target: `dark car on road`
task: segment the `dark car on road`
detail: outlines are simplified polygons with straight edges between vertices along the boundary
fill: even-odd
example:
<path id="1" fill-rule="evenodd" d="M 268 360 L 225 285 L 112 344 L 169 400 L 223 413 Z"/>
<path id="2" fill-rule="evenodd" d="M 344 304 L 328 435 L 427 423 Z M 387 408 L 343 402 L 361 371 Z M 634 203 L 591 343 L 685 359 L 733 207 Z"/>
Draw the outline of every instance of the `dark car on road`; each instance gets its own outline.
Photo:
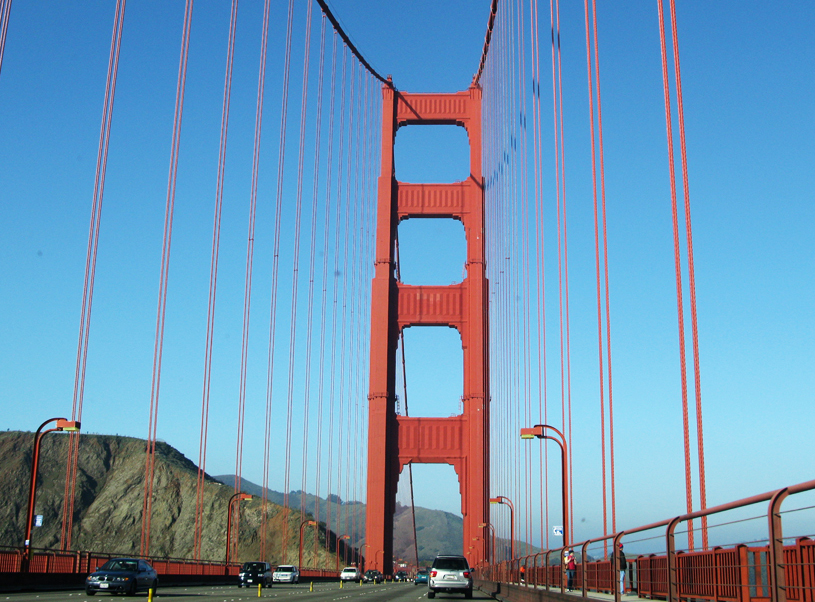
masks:
<path id="1" fill-rule="evenodd" d="M 155 592 L 158 586 L 158 577 L 156 572 L 150 564 L 145 560 L 129 558 L 115 558 L 110 560 L 87 577 L 85 583 L 85 590 L 87 595 L 92 596 L 99 592 L 108 592 L 112 594 L 118 594 L 135 595 L 138 590 L 146 591 L 151 589 Z"/>
<path id="2" fill-rule="evenodd" d="M 399 582 L 403 582 L 408 580 L 407 572 L 403 571 L 397 571 L 394 576 L 394 581 Z"/>
<path id="3" fill-rule="evenodd" d="M 441 555 L 436 557 L 430 571 L 427 597 L 433 599 L 437 592 L 452 593 L 463 593 L 466 599 L 472 598 L 473 586 L 472 574 L 467 560 L 464 556 L 454 555 Z"/>
<path id="4" fill-rule="evenodd" d="M 427 569 L 419 569 L 414 579 L 414 585 L 425 584 L 425 586 L 428 582 L 429 574 Z"/>
<path id="5" fill-rule="evenodd" d="M 268 587 L 272 585 L 272 572 L 271 565 L 266 562 L 255 561 L 253 562 L 247 562 L 242 565 L 239 575 L 238 587 L 247 587 L 259 584 L 263 587 Z"/>
<path id="6" fill-rule="evenodd" d="M 363 583 L 374 583 L 376 584 L 384 582 L 384 577 L 380 571 L 373 569 L 371 569 L 366 571 L 363 577 Z"/>

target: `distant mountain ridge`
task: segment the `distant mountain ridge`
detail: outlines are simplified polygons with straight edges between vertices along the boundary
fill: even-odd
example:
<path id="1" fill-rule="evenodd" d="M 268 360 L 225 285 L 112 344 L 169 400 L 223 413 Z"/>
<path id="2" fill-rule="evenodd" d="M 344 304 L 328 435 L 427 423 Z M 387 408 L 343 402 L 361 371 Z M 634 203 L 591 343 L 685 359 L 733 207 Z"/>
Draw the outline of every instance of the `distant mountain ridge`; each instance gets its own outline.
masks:
<path id="1" fill-rule="evenodd" d="M 462 554 L 463 522 L 462 517 L 445 511 L 428 509 L 416 506 L 416 527 L 419 563 L 428 564 L 439 554 Z M 300 509 L 301 501 L 305 497 L 305 512 L 313 516 L 317 514 L 317 506 L 319 501 L 319 520 L 325 523 L 329 508 L 332 517 L 336 517 L 338 508 L 343 521 L 349 528 L 342 533 L 351 535 L 350 542 L 355 547 L 361 547 L 365 542 L 365 527 L 366 505 L 358 501 L 344 502 L 340 497 L 321 498 L 298 490 L 290 492 L 288 502 L 290 509 Z M 413 523 L 409 507 L 397 504 L 394 520 L 394 557 L 414 562 L 416 554 L 413 542 Z M 260 497 L 263 493 L 263 487 L 241 477 L 241 491 Z M 267 499 L 278 505 L 283 505 L 285 495 L 281 492 L 267 489 Z M 212 477 L 217 481 L 234 488 L 235 475 L 220 475 Z M 332 527 L 335 523 L 333 519 L 328 525 Z"/>

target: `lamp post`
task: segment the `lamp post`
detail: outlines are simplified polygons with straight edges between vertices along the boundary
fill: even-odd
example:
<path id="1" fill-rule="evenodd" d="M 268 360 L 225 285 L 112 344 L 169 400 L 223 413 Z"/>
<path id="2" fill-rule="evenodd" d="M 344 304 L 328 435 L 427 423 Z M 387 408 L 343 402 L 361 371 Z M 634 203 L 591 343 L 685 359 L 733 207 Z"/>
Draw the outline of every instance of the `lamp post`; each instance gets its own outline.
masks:
<path id="1" fill-rule="evenodd" d="M 514 506 L 509 498 L 505 496 L 497 496 L 488 500 L 492 504 L 503 504 L 508 506 L 510 510 L 511 544 L 511 559 L 515 559 L 515 542 L 514 519 Z"/>
<path id="2" fill-rule="evenodd" d="M 248 494 L 239 492 L 232 495 L 229 500 L 228 504 L 227 523 L 225 564 L 228 565 L 230 561 L 231 529 L 232 523 L 233 504 L 245 500 L 249 500 L 252 496 Z"/>
<path id="3" fill-rule="evenodd" d="M 563 529 L 563 542 L 565 547 L 571 543 L 571 535 L 569 526 L 568 507 L 568 473 L 567 469 L 568 449 L 565 437 L 562 432 L 553 426 L 542 424 L 538 424 L 531 428 L 522 428 L 520 435 L 522 439 L 530 439 L 534 438 L 551 440 L 556 442 L 560 446 L 562 454 L 562 460 L 561 464 L 562 472 L 562 507 Z M 554 432 L 556 436 L 546 434 L 546 429 Z"/>
<path id="4" fill-rule="evenodd" d="M 339 549 L 339 544 L 341 540 L 346 539 L 350 539 L 350 535 L 345 534 L 337 538 L 335 554 L 336 560 L 336 571 L 339 572 L 339 560 L 340 556 Z"/>
<path id="5" fill-rule="evenodd" d="M 495 563 L 496 560 L 495 555 L 495 530 L 494 526 L 490 523 L 481 523 L 478 528 L 489 528 L 492 533 L 492 552 L 490 557 L 491 563 Z"/>
<path id="6" fill-rule="evenodd" d="M 374 568 L 378 568 L 379 567 L 378 563 L 377 558 L 380 552 L 382 553 L 383 557 L 383 565 L 381 571 L 384 575 L 384 551 L 380 549 L 375 552 L 374 561 Z"/>
<path id="7" fill-rule="evenodd" d="M 317 525 L 317 522 L 313 520 L 305 520 L 301 522 L 299 534 L 299 543 L 298 570 L 302 573 L 303 545 L 303 539 L 304 529 L 306 525 Z"/>
<path id="8" fill-rule="evenodd" d="M 80 421 L 70 421 L 64 418 L 51 418 L 40 425 L 35 434 L 34 441 L 33 455 L 31 466 L 31 478 L 28 503 L 28 510 L 24 544 L 24 555 L 26 560 L 28 559 L 34 516 L 36 493 L 36 483 L 37 477 L 40 445 L 42 437 L 47 433 L 56 431 L 67 432 L 76 432 L 80 430 Z M 55 427 L 42 431 L 45 426 L 54 421 L 57 423 Z"/>

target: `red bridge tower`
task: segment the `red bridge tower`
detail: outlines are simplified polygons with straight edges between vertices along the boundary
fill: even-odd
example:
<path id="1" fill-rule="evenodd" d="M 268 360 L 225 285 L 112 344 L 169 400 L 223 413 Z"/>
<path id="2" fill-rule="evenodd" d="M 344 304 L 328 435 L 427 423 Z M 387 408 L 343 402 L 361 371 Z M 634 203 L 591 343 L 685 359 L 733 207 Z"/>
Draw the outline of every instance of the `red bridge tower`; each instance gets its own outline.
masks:
<path id="1" fill-rule="evenodd" d="M 463 552 L 473 567 L 488 559 L 487 532 L 485 525 L 489 520 L 488 285 L 485 273 L 484 236 L 484 187 L 481 166 L 481 89 L 475 86 L 455 94 L 413 94 L 400 92 L 383 85 L 382 162 L 378 186 L 378 206 L 375 272 L 372 288 L 366 543 L 367 567 L 391 572 L 393 551 L 393 521 L 398 479 L 403 466 L 410 463 L 445 463 L 453 466 L 459 478 L 463 519 Z M 447 418 L 398 417 L 395 411 L 396 350 L 401 328 L 420 325 L 456 327 L 463 345 L 463 414 Z M 413 217 L 454 218 L 464 223 L 467 245 L 466 278 L 462 283 L 448 286 L 409 286 L 395 280 L 394 246 L 398 222 Z M 456 125 L 466 128 L 470 146 L 470 176 L 466 181 L 449 184 L 409 184 L 396 182 L 394 171 L 394 145 L 397 128 L 407 125 Z"/>

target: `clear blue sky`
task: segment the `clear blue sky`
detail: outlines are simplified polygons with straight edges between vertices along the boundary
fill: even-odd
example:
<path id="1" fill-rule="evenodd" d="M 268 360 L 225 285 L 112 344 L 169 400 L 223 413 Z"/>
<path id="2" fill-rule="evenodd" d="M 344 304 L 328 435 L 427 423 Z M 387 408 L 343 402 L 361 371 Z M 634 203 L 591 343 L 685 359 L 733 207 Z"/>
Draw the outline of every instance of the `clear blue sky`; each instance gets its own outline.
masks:
<path id="1" fill-rule="evenodd" d="M 815 201 L 815 8 L 808 3 L 677 2 L 697 282 L 707 474 L 708 506 L 812 478 L 815 335 Z M 0 396 L 4 428 L 32 430 L 46 417 L 70 414 L 83 270 L 114 3 L 14 2 L 0 80 L 0 199 L 4 225 L 0 243 Z M 679 369 L 668 174 L 656 3 L 598 3 L 606 167 L 618 494 L 618 527 L 647 523 L 684 510 Z M 128 3 L 109 160 L 83 421 L 87 432 L 146 436 L 161 239 L 183 3 L 139 0 Z M 229 4 L 200 1 L 195 6 L 181 152 L 158 436 L 197 460 L 210 244 Z M 600 526 L 598 380 L 585 44 L 582 3 L 563 3 L 561 17 L 569 214 L 576 537 L 595 535 Z M 451 92 L 467 88 L 478 65 L 490 1 L 332 0 L 331 8 L 370 63 L 405 91 Z M 208 473 L 234 472 L 235 407 L 238 386 L 246 229 L 261 3 L 243 2 L 238 27 L 221 256 Z M 262 418 L 265 391 L 270 257 L 285 6 L 273 1 L 258 217 L 256 296 L 254 305 L 244 477 L 261 482 Z M 411 415 L 455 414 L 461 392 L 456 332 L 428 329 L 407 334 Z M 401 227 L 404 281 L 446 284 L 462 279 L 464 234 L 458 224 L 407 223 Z M 422 152 L 422 136 L 407 129 L 397 141 L 397 177 L 409 181 L 456 179 L 462 155 L 461 132 L 433 141 L 437 155 Z M 459 513 L 457 487 L 452 469 L 416 467 L 416 504 Z M 544 119 L 551 120 L 548 9 L 541 4 Z M 291 239 L 284 236 L 281 274 L 291 273 Z M 279 447 L 269 485 L 283 489 Z M 285 334 L 277 358 L 287 356 L 289 323 L 280 321 L 277 332 Z M 550 316 L 556 315 L 555 282 L 547 270 Z M 277 306 L 288 312 L 290 292 L 284 281 Z M 291 486 L 300 488 L 298 458 Z M 296 50 L 293 74 L 303 69 Z M 543 202 L 553 206 L 554 185 Z M 286 377 L 282 358 L 275 372 Z M 554 170 L 549 152 L 544 169 Z"/>

